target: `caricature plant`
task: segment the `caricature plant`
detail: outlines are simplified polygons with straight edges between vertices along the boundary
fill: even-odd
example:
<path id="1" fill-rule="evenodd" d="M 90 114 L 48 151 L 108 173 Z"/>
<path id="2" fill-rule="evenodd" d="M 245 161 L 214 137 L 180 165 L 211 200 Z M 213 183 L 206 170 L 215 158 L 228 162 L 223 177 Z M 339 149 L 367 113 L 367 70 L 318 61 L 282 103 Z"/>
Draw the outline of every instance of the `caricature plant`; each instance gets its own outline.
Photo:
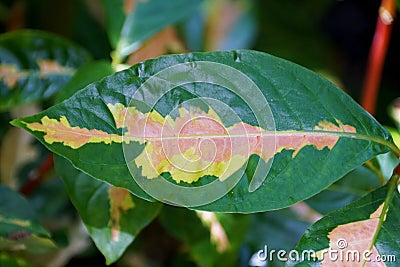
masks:
<path id="1" fill-rule="evenodd" d="M 257 252 L 266 245 L 286 250 L 295 249 L 300 256 L 303 251 L 315 251 L 311 258 L 287 257 L 286 263 L 263 255 L 274 264 L 313 266 L 318 263 L 329 267 L 335 260 L 328 256 L 328 250 L 368 252 L 368 258 L 360 258 L 356 266 L 396 266 L 395 259 L 400 260 L 400 197 L 398 189 L 400 171 L 398 167 L 400 152 L 388 130 L 341 89 L 316 73 L 286 60 L 259 51 L 243 50 L 167 54 L 140 62 L 134 60 L 152 41 L 161 42 L 160 31 L 167 37 L 172 25 L 194 15 L 204 3 L 200 0 L 180 0 L 118 1 L 104 0 L 99 2 L 105 13 L 105 26 L 112 49 L 112 61 L 92 59 L 90 52 L 66 39 L 47 32 L 32 30 L 13 31 L 0 36 L 0 104 L 3 120 L 25 130 L 37 139 L 30 141 L 38 152 L 37 161 L 24 167 L 22 174 L 30 173 L 33 180 L 8 183 L 3 180 L 0 186 L 0 266 L 43 266 L 41 254 L 48 264 L 56 262 L 54 255 L 73 244 L 71 235 L 60 234 L 65 225 L 59 224 L 52 228 L 45 215 L 46 207 L 58 204 L 58 219 L 66 217 L 71 230 L 79 228 L 72 210 L 62 198 L 65 190 L 95 245 L 104 256 L 107 264 L 128 265 L 129 257 L 141 259 L 143 264 L 178 266 L 243 266 L 263 264 Z M 170 242 L 169 255 L 157 258 L 149 252 L 154 245 L 166 249 L 164 242 Z M 297 236 L 304 232 L 296 247 L 289 243 L 268 243 L 274 235 L 276 240 Z M 14 116 L 33 103 L 45 107 L 37 112 Z M 158 231 L 158 241 L 151 241 L 151 231 Z M 307 212 L 321 218 L 315 222 Z M 184 50 L 175 43 L 175 53 Z"/>

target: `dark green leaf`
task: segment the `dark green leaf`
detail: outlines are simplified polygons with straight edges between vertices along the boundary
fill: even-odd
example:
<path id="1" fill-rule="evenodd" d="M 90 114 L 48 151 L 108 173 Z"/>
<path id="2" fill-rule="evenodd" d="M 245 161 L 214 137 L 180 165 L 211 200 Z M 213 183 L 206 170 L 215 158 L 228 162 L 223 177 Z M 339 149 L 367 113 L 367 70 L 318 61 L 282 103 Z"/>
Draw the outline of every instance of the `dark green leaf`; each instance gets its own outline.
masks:
<path id="1" fill-rule="evenodd" d="M 143 228 L 149 224 L 156 216 L 160 207 L 160 203 L 151 203 L 135 197 L 125 190 L 120 188 L 116 188 L 93 178 L 77 170 L 64 158 L 57 156 L 55 158 L 56 169 L 62 177 L 65 183 L 72 202 L 78 211 L 92 238 L 98 249 L 102 252 L 106 259 L 107 264 L 114 262 L 120 258 L 123 253 Z"/>
<path id="2" fill-rule="evenodd" d="M 142 170 L 152 170 L 155 158 L 140 165 L 136 160 L 145 158 L 151 148 L 156 154 L 163 147 L 152 143 L 161 140 L 161 136 L 156 136 L 155 141 L 148 140 L 145 146 L 140 136 L 132 135 L 133 141 L 122 142 L 122 132 L 126 133 L 126 123 L 131 123 L 133 131 L 143 131 L 132 116 L 154 116 L 160 120 L 173 120 L 180 115 L 174 114 L 174 109 L 194 110 L 202 114 L 223 108 L 225 103 L 237 118 L 233 119 L 222 112 L 218 118 L 210 118 L 226 127 L 239 126 L 242 121 L 249 129 L 262 129 L 262 136 L 239 135 L 238 137 L 248 137 L 250 142 L 262 142 L 268 150 L 269 138 L 275 138 L 276 146 L 262 155 L 274 155 L 273 160 L 260 158 L 260 152 L 254 152 L 246 163 L 227 165 L 238 169 L 227 181 L 241 178 L 231 191 L 218 200 L 196 209 L 226 212 L 252 212 L 283 208 L 320 192 L 352 170 L 377 155 L 389 151 L 389 147 L 397 151 L 388 132 L 371 116 L 340 89 L 316 74 L 290 62 L 260 52 L 240 50 L 229 52 L 198 53 L 166 56 L 144 62 L 90 85 L 67 100 L 35 116 L 14 120 L 11 124 L 24 128 L 33 134 L 52 151 L 69 159 L 74 165 L 92 176 L 116 186 L 126 188 L 139 197 L 152 200 L 150 196 L 140 188 L 136 181 L 144 181 L 145 185 L 169 180 L 157 192 L 149 190 L 151 194 L 166 192 L 179 198 L 207 200 L 208 194 L 214 192 L 200 190 L 185 196 L 181 193 L 184 187 L 194 187 L 210 183 L 221 169 L 210 169 L 210 173 L 199 180 L 190 178 L 200 172 L 173 175 L 166 171 L 156 179 L 145 179 L 150 175 Z M 185 75 L 203 82 L 181 84 L 167 92 L 162 82 L 153 88 L 137 89 L 150 77 L 163 70 L 173 70 L 182 63 L 188 70 L 179 71 L 168 78 L 179 78 Z M 237 77 L 222 70 L 233 69 L 251 79 L 259 89 L 243 86 L 236 92 L 206 81 L 216 77 L 228 83 L 234 83 Z M 205 127 L 200 136 L 205 139 L 214 138 L 210 133 L 213 127 Z M 178 172 L 168 159 L 160 162 L 170 170 Z M 203 101 L 212 98 L 221 105 L 206 106 Z M 217 188 L 225 189 L 226 183 L 212 183 L 211 191 Z M 181 186 L 179 191 L 166 191 L 167 187 L 173 184 Z M 204 64 L 215 66 L 204 75 Z M 156 103 L 148 103 L 159 94 L 163 95 Z M 190 134 L 182 140 L 197 141 Z M 167 198 L 156 196 L 161 200 L 176 202 Z M 270 172 L 262 171 L 267 169 L 272 164 Z M 272 114 L 268 115 L 268 103 Z M 225 133 L 220 137 L 229 139 Z M 189 112 L 189 117 L 198 115 Z M 136 92 L 135 100 L 131 101 Z"/>
<path id="3" fill-rule="evenodd" d="M 0 36 L 0 110 L 8 109 L 16 105 L 19 105 L 50 97 L 67 83 L 76 70 L 88 61 L 90 57 L 88 53 L 82 48 L 65 39 L 55 35 L 38 31 L 24 30 L 4 34 Z"/>

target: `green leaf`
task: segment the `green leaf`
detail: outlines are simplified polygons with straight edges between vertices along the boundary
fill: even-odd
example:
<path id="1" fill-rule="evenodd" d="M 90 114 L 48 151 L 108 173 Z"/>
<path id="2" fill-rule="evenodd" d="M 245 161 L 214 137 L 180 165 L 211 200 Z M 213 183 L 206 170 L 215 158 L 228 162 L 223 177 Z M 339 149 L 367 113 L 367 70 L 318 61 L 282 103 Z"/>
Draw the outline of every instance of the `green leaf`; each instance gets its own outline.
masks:
<path id="1" fill-rule="evenodd" d="M 41 226 L 38 221 L 34 212 L 25 198 L 7 187 L 0 185 L 0 250 L 26 250 L 30 252 L 45 252 L 56 247 L 54 244 L 48 237 L 50 237 L 50 233 Z"/>
<path id="2" fill-rule="evenodd" d="M 367 266 L 397 266 L 395 262 L 400 256 L 400 230 L 398 222 L 400 215 L 400 196 L 397 189 L 398 177 L 394 176 L 392 180 L 386 185 L 339 210 L 331 212 L 313 225 L 306 231 L 296 248 L 300 255 L 305 251 L 309 250 L 315 258 L 304 257 L 297 261 L 291 260 L 287 266 L 314 266 L 316 261 L 322 262 L 322 266 L 332 266 L 333 262 L 337 265 L 345 265 L 357 263 L 361 266 L 367 262 Z M 372 265 L 379 263 L 380 258 L 385 260 L 385 265 Z M 364 261 L 368 258 L 369 262 Z M 366 255 L 365 260 L 363 255 Z"/>
<path id="3" fill-rule="evenodd" d="M 357 199 L 377 188 L 381 185 L 377 176 L 373 172 L 362 166 L 360 166 L 346 175 L 338 181 L 325 190 L 305 201 L 309 206 L 322 214 L 325 214 L 331 211 L 339 209 Z"/>
<path id="4" fill-rule="evenodd" d="M 243 50 L 228 52 L 197 53 L 165 56 L 136 65 L 127 70 L 119 72 L 85 88 L 69 99 L 34 116 L 14 120 L 12 124 L 23 128 L 30 132 L 52 151 L 69 159 L 75 167 L 99 179 L 118 187 L 126 188 L 136 195 L 149 200 L 154 199 L 140 188 L 162 184 L 157 190 L 145 190 L 158 199 L 175 203 L 181 198 L 184 206 L 193 199 L 207 204 L 195 209 L 225 212 L 254 212 L 282 208 L 312 196 L 326 188 L 350 171 L 377 155 L 389 151 L 389 147 L 397 151 L 388 132 L 371 116 L 346 94 L 328 81 L 314 73 L 290 62 L 259 52 Z M 201 158 L 198 138 L 213 142 L 201 142 L 205 157 L 217 157 L 206 169 L 186 170 L 184 164 L 187 156 L 193 155 Z M 258 88 L 248 84 L 235 87 L 235 92 L 225 87 L 236 86 L 235 82 L 242 76 L 247 76 Z M 177 139 L 179 124 L 174 120 L 190 122 L 187 132 Z M 163 145 L 167 145 L 177 158 L 173 165 L 163 152 Z M 149 76 L 169 74 L 149 89 Z M 164 140 L 161 132 L 164 123 L 172 127 L 172 134 Z M 221 148 L 219 139 L 232 144 L 231 149 L 212 151 Z M 208 197 L 221 189 L 225 195 L 217 200 Z M 154 137 L 146 137 L 144 125 L 156 133 Z M 246 126 L 246 131 L 240 131 L 232 135 L 225 132 Z M 225 187 L 231 181 L 238 181 L 232 190 Z M 180 79 L 193 78 L 196 82 L 182 83 Z M 226 83 L 223 87 L 213 82 L 213 78 Z M 186 144 L 184 152 L 176 151 Z M 195 189 L 186 195 L 182 191 Z M 262 151 L 256 149 L 261 142 Z M 193 133 L 198 127 L 200 132 Z M 186 153 L 183 158 L 179 153 Z M 203 119 L 191 120 L 198 117 Z"/>
<path id="5" fill-rule="evenodd" d="M 0 110 L 8 109 L 16 105 L 19 105 L 50 97 L 64 86 L 69 80 L 76 70 L 88 61 L 90 57 L 86 50 L 67 40 L 56 35 L 38 31 L 26 30 L 2 34 L 0 38 Z"/>
<path id="6" fill-rule="evenodd" d="M 55 158 L 56 169 L 63 179 L 67 188 L 68 193 L 72 202 L 78 211 L 92 238 L 98 249 L 102 252 L 106 259 L 106 263 L 110 264 L 119 259 L 126 249 L 133 241 L 143 228 L 147 226 L 156 216 L 160 207 L 160 203 L 151 203 L 135 197 L 127 191 L 123 189 L 114 187 L 93 178 L 77 170 L 64 158 L 57 156 Z"/>
<path id="7" fill-rule="evenodd" d="M 103 0 L 104 7 L 105 5 L 107 29 L 112 46 L 116 49 L 116 53 L 118 57 L 124 57 L 138 49 L 142 42 L 167 26 L 173 24 L 195 12 L 202 0 L 177 0 L 173 1 L 153 0 L 143 1 L 121 0 L 116 1 L 112 0 Z"/>

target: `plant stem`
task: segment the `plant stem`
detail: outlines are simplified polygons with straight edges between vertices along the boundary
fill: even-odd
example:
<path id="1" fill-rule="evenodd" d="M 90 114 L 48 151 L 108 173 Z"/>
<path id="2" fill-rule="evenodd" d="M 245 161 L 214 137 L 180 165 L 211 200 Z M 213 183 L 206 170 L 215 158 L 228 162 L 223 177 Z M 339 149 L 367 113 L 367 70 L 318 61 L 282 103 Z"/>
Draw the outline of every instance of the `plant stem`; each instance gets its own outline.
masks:
<path id="1" fill-rule="evenodd" d="M 377 228 L 377 229 L 374 234 L 371 244 L 368 250 L 372 251 L 373 248 L 378 236 L 381 229 L 386 218 L 387 213 L 392 200 L 399 181 L 399 177 L 398 173 L 399 171 L 400 173 L 400 163 L 396 168 L 393 174 L 388 183 L 388 192 L 385 199 L 383 208 L 381 213 L 379 217 L 379 222 Z M 365 266 L 367 262 L 364 259 L 362 266 Z M 396 172 L 397 169 L 398 172 Z"/>
<path id="2" fill-rule="evenodd" d="M 33 174 L 29 176 L 27 183 L 20 189 L 20 193 L 26 196 L 36 189 L 38 185 L 42 182 L 46 174 L 53 168 L 54 164 L 53 154 L 50 154 L 40 165 L 34 172 Z"/>
<path id="3" fill-rule="evenodd" d="M 377 23 L 370 51 L 367 68 L 360 103 L 369 113 L 374 114 L 375 112 L 376 104 L 382 73 L 385 58 L 390 39 L 391 31 L 396 9 L 396 5 L 395 0 L 382 0 L 377 21 Z"/>
<path id="4" fill-rule="evenodd" d="M 382 174 L 381 170 L 380 170 L 376 167 L 375 167 L 371 161 L 367 161 L 365 164 L 367 168 L 368 168 L 377 175 L 378 178 L 381 184 L 385 184 L 385 179 Z"/>

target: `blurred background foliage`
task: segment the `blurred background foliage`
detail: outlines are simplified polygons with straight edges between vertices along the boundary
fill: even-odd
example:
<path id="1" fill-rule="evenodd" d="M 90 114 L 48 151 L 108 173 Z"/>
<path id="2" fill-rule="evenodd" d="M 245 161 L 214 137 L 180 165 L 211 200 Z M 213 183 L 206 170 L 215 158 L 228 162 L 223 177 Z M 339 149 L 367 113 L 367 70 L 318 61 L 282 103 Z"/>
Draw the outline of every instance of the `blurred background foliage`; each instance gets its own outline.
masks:
<path id="1" fill-rule="evenodd" d="M 254 0 L 207 0 L 201 5 L 196 13 L 172 26 L 168 27 L 149 39 L 126 60 L 129 65 L 163 54 L 196 51 L 228 50 L 241 48 L 256 49 L 290 60 L 318 72 L 337 84 L 357 100 L 360 94 L 380 1 L 346 0 L 276 0 L 272 1 Z M 221 221 L 237 239 L 232 252 L 219 255 L 202 221 L 191 211 L 170 207 L 163 207 L 158 218 L 143 230 L 121 259 L 111 266 L 243 266 L 256 265 L 254 254 L 266 244 L 272 249 L 293 249 L 306 228 L 320 216 L 331 210 L 339 208 L 378 186 L 376 174 L 361 166 L 327 190 L 304 203 L 283 210 L 250 215 L 221 215 Z M 62 182 L 51 169 L 41 184 L 27 195 L 28 203 L 38 216 L 37 220 L 49 231 L 58 249 L 53 248 L 42 256 L 32 255 L 29 251 L 5 252 L 0 249 L 0 266 L 101 266 L 105 264 L 103 257 L 94 246 L 69 199 Z M 111 60 L 112 48 L 106 33 L 104 8 L 101 0 L 0 0 L 0 29 L 2 33 L 23 29 L 38 29 L 58 34 L 72 40 L 89 51 L 94 59 Z M 19 191 L 31 176 L 35 176 L 34 172 L 49 156 L 49 152 L 41 145 L 8 124 L 11 118 L 31 114 L 53 103 L 44 101 L 41 105 L 30 105 L 0 113 L 0 142 L 1 182 Z M 400 41 L 400 20 L 395 20 L 381 84 L 376 116 L 381 123 L 396 128 L 396 123 L 390 118 L 388 110 L 394 110 L 394 98 L 399 97 Z M 279 266 L 283 264 L 275 262 L 268 266 Z"/>

